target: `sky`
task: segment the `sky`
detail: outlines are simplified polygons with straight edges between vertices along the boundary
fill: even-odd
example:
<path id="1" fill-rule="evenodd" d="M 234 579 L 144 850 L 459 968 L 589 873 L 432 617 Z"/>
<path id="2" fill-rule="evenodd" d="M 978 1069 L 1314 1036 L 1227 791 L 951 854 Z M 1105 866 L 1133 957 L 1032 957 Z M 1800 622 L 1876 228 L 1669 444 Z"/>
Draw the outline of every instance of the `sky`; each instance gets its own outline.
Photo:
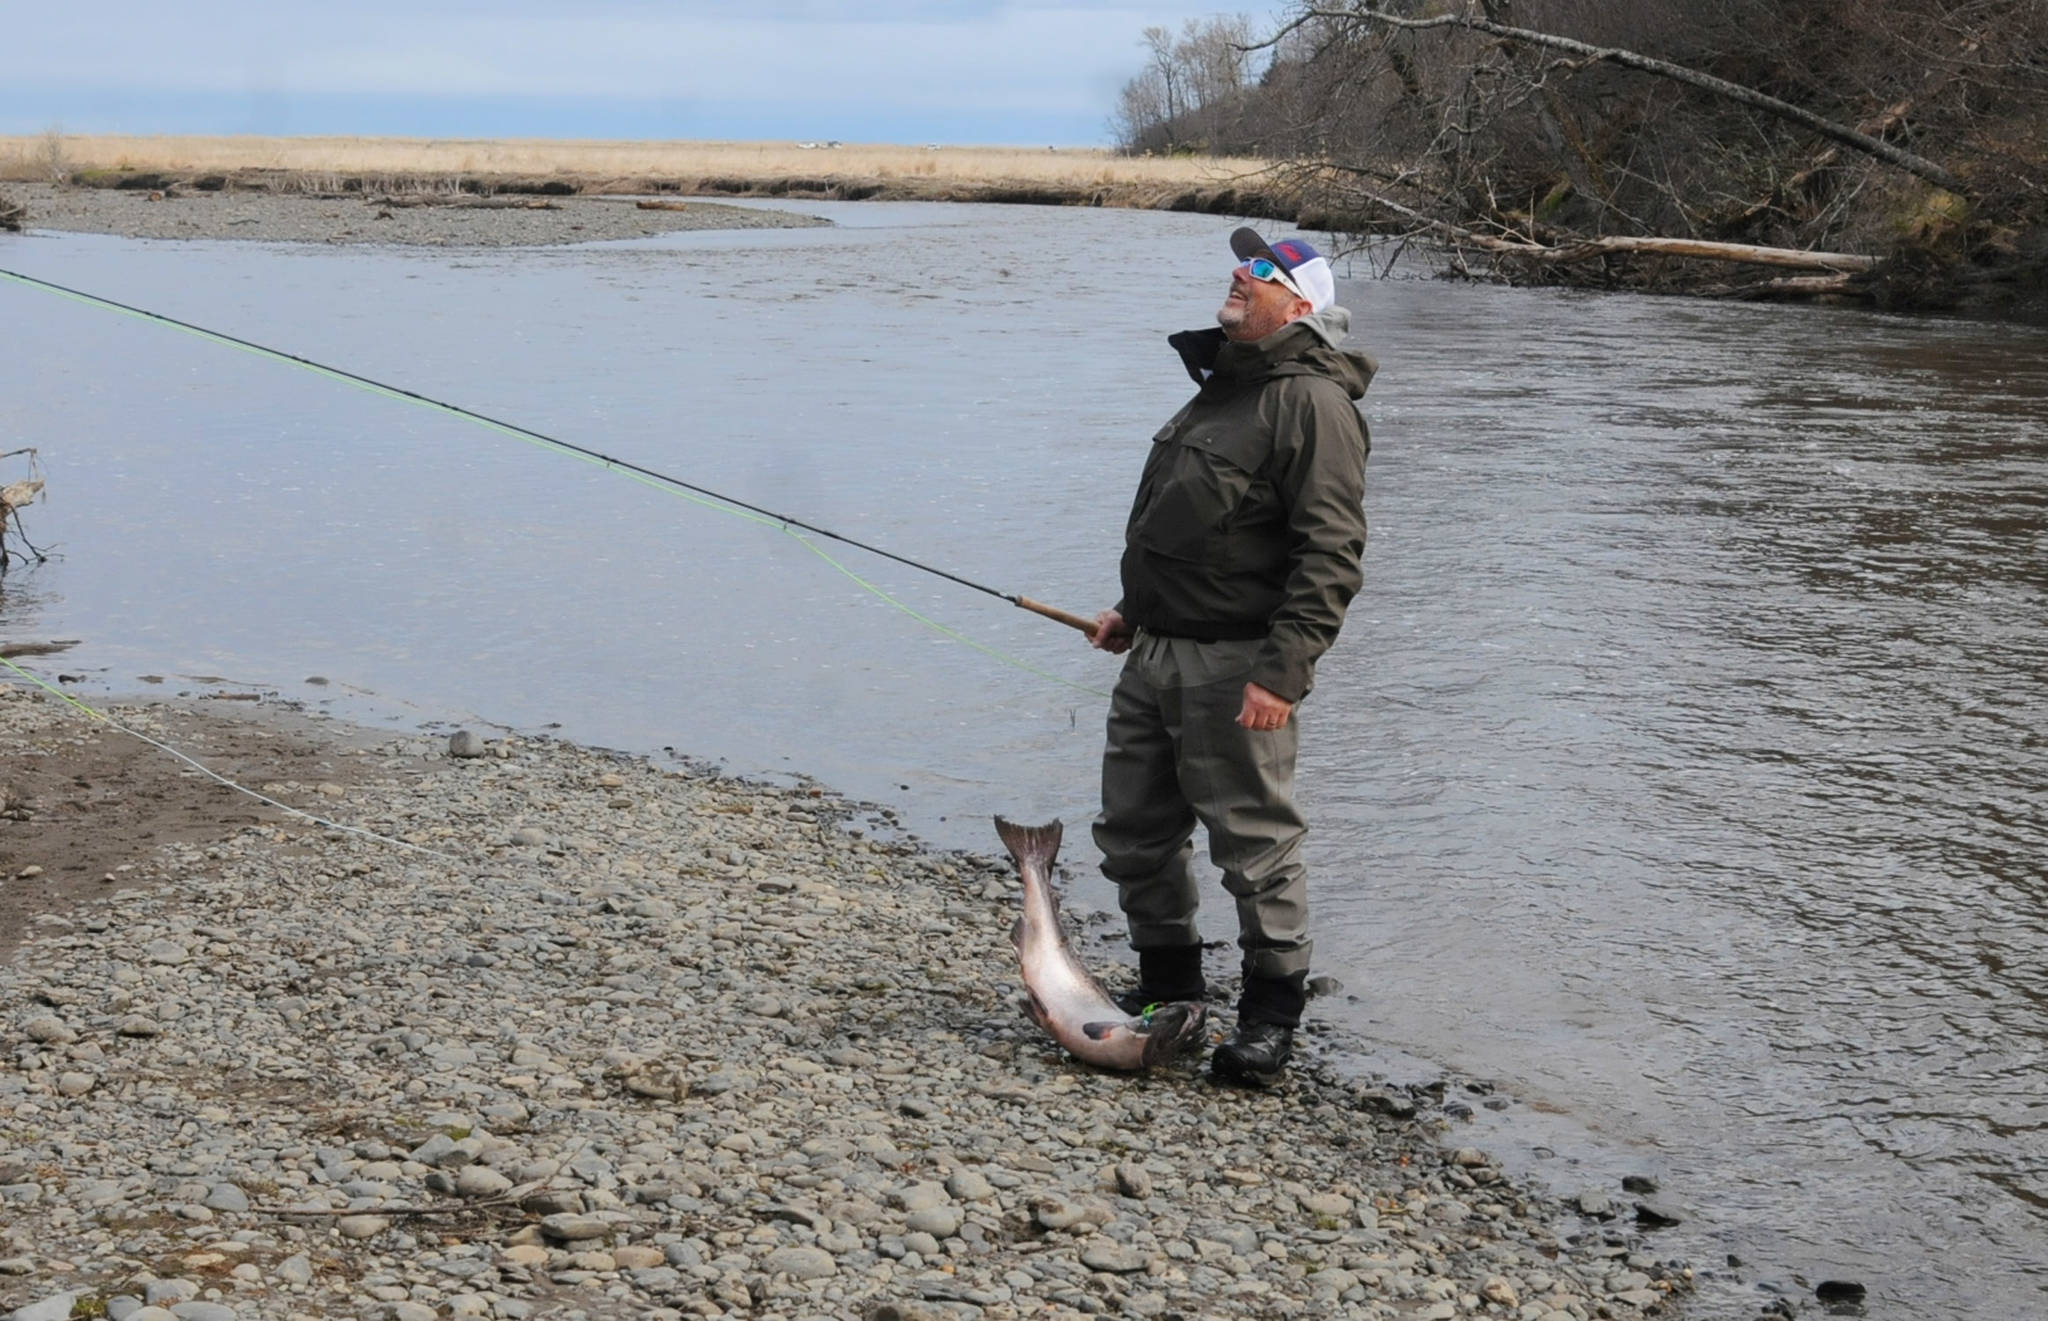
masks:
<path id="1" fill-rule="evenodd" d="M 1231 5 L 1199 0 L 1085 2 L 761 0 L 739 5 L 690 0 L 334 0 L 192 0 L 188 3 L 73 0 L 69 4 L 9 4 L 0 51 L 0 133 L 150 133 L 767 140 L 1083 146 L 1107 144 L 1116 94 L 1143 65 L 1142 30 L 1220 13 L 1244 13 L 1265 24 L 1281 7 L 1269 0 Z"/>

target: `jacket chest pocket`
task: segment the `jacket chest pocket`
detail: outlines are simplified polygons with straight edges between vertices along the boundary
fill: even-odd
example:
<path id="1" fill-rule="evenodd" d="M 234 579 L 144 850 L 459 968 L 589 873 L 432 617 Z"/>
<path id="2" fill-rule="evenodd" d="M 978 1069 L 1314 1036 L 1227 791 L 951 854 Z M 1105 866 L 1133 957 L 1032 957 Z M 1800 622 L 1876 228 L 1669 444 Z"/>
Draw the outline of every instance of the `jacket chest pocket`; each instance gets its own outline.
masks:
<path id="1" fill-rule="evenodd" d="M 1270 438 L 1251 428 L 1213 429 L 1176 420 L 1156 434 L 1146 473 L 1146 497 L 1133 516 L 1127 535 L 1132 542 L 1163 555 L 1186 559 L 1200 558 L 1208 544 L 1224 533 L 1256 483 L 1271 446 Z"/>

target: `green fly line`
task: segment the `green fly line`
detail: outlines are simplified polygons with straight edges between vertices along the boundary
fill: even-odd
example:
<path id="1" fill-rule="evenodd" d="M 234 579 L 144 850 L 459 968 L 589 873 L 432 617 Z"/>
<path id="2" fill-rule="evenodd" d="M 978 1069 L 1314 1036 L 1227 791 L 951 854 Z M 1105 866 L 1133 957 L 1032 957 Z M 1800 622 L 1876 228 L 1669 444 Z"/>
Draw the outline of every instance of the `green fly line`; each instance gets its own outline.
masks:
<path id="1" fill-rule="evenodd" d="M 856 586 L 935 633 L 973 649 L 1001 663 L 1066 688 L 1106 699 L 1107 691 L 1079 683 L 996 648 L 977 641 L 915 609 L 826 551 L 810 534 L 836 540 L 1079 627 L 1079 621 L 1037 603 L 885 549 L 615 457 L 456 405 L 225 333 L 10 270 L 0 269 L 0 278 L 85 305 L 175 329 L 204 340 L 292 366 L 375 395 L 442 413 L 547 451 L 617 473 L 639 483 L 712 511 L 778 530 L 791 537 Z"/>

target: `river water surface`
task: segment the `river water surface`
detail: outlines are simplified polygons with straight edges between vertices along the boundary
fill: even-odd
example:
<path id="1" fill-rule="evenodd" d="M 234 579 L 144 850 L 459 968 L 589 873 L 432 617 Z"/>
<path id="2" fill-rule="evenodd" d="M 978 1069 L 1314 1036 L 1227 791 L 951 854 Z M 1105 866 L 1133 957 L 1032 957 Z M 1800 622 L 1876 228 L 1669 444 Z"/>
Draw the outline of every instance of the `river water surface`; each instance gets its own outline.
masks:
<path id="1" fill-rule="evenodd" d="M 1778 1292 L 1806 1309 L 1824 1278 L 1867 1283 L 1870 1316 L 2021 1318 L 2048 1314 L 2048 878 L 2048 333 L 1865 314 L 1346 278 L 1339 286 L 1383 372 L 1371 393 L 1368 582 L 1303 714 L 1321 966 L 1349 988 L 1316 1010 L 1382 1055 L 1494 1080 L 1512 1105 L 1475 1115 L 1474 1134 L 1562 1193 L 1650 1173 L 1691 1215 L 1655 1249 L 1703 1268 L 1698 1316 L 1751 1317 Z M 146 691 L 141 676 L 218 676 L 393 724 L 476 717 L 640 752 L 676 749 L 745 772 L 801 771 L 897 809 L 927 839 L 989 850 L 988 814 L 1088 819 L 1112 663 L 1067 632 L 989 598 L 829 545 L 844 567 L 999 657 L 898 612 L 795 539 L 465 423 L 114 314 L 0 286 L 0 449 L 41 446 L 51 491 L 28 525 L 63 556 L 6 581 L 0 637 L 83 639 L 57 663 L 97 693 Z M 1151 433 L 1190 389 L 1163 336 L 1209 320 L 1226 284 L 1228 221 L 1119 211 L 812 204 L 836 229 L 702 233 L 550 251 L 396 251 L 36 236 L 0 244 L 0 263 L 466 404 L 1088 614 L 1113 599 L 1122 517 Z M 1108 905 L 1079 828 L 1068 832 L 1079 900 Z M 1231 935 L 1221 901 L 1205 930 Z"/>

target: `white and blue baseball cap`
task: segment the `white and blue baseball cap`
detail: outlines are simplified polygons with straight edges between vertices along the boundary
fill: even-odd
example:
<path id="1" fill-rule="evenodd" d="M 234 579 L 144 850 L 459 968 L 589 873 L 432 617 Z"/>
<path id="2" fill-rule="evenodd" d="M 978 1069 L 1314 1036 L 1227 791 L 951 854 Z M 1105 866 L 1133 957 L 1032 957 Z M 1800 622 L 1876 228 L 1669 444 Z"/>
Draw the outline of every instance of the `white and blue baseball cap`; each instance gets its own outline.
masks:
<path id="1" fill-rule="evenodd" d="M 1302 236 L 1290 236 L 1270 245 L 1250 227 L 1240 227 L 1231 234 L 1231 249 L 1240 260 L 1263 258 L 1273 262 L 1286 278 L 1284 282 L 1311 305 L 1313 311 L 1321 312 L 1335 303 L 1334 275 L 1327 260 Z"/>

